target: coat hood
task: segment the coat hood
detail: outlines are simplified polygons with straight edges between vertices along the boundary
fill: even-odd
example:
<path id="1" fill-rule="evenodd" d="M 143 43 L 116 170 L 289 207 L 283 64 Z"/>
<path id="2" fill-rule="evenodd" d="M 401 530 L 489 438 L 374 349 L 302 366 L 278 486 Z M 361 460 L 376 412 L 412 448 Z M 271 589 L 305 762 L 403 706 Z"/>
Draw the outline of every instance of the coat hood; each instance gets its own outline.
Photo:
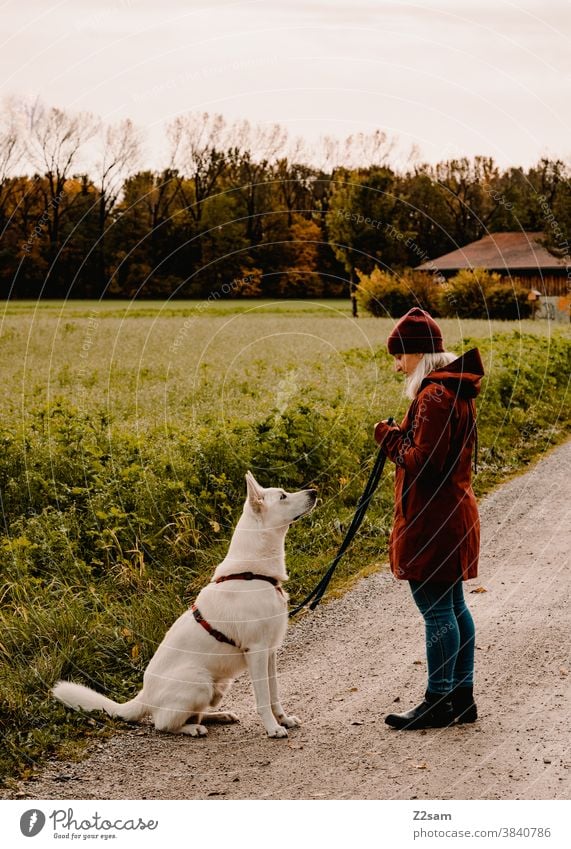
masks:
<path id="1" fill-rule="evenodd" d="M 478 348 L 472 348 L 447 365 L 433 371 L 425 377 L 421 384 L 421 388 L 430 383 L 440 383 L 462 398 L 474 398 L 479 394 L 481 386 L 481 379 L 484 374 L 484 368 Z"/>

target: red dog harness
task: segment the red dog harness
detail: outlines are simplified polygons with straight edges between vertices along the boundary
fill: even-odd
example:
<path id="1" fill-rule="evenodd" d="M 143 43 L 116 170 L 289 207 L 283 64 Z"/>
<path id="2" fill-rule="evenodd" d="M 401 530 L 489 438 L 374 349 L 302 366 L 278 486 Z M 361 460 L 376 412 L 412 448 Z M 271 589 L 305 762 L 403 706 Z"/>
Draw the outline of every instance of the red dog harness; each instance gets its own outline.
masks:
<path id="1" fill-rule="evenodd" d="M 283 593 L 280 582 L 275 578 L 265 575 L 260 575 L 250 572 L 243 572 L 220 577 L 213 583 L 222 583 L 229 580 L 263 580 L 271 583 L 283 597 Z M 240 648 L 233 640 L 212 626 L 204 618 L 194 603 L 191 608 L 195 620 L 212 636 L 218 641 Z"/>
<path id="2" fill-rule="evenodd" d="M 195 620 L 217 640 L 220 642 L 226 643 L 237 648 L 240 648 L 233 640 L 211 626 L 204 618 L 196 606 L 193 604 L 191 608 L 194 616 Z"/>

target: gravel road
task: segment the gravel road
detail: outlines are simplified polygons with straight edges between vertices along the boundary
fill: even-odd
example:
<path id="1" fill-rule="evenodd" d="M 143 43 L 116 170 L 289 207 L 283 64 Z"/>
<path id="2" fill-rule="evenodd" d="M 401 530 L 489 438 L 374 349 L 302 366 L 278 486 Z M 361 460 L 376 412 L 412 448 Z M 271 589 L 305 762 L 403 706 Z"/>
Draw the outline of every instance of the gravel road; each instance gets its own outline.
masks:
<path id="1" fill-rule="evenodd" d="M 188 799 L 205 798 L 260 799 L 569 799 L 571 795 L 570 701 L 571 689 L 571 590 L 569 553 L 571 549 L 571 445 L 570 441 L 554 449 L 524 474 L 507 482 L 480 502 L 482 529 L 480 576 L 464 586 L 477 625 L 476 694 L 480 718 L 474 725 L 414 732 L 394 732 L 383 723 L 385 713 L 409 708 L 419 701 L 425 688 L 423 625 L 406 585 L 385 572 L 362 580 L 342 599 L 322 606 L 291 628 L 279 659 L 281 696 L 286 709 L 300 717 L 304 724 L 282 740 L 267 739 L 256 715 L 249 681 L 240 678 L 226 700 L 226 707 L 240 713 L 240 725 L 212 726 L 205 740 L 159 734 L 149 727 L 127 729 L 110 740 L 94 745 L 88 758 L 81 763 L 50 762 L 36 779 L 22 783 L 17 791 L 5 792 L 3 798 L 58 799 Z"/>

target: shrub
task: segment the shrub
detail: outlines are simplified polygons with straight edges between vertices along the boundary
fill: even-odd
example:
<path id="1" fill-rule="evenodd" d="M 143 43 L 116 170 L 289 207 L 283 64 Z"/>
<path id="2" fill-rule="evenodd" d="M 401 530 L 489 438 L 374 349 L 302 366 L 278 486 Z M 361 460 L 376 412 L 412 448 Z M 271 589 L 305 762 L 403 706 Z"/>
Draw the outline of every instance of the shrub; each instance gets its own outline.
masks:
<path id="1" fill-rule="evenodd" d="M 415 305 L 434 314 L 438 315 L 438 294 L 436 285 L 430 275 L 406 270 L 397 276 L 391 273 L 375 268 L 370 275 L 366 275 L 357 270 L 359 281 L 356 294 L 360 307 L 376 317 L 400 317 Z"/>
<path id="2" fill-rule="evenodd" d="M 488 310 L 491 318 L 507 320 L 516 320 L 529 317 L 531 315 L 532 305 L 528 298 L 528 292 L 518 281 L 514 281 L 513 284 L 505 283 L 491 286 L 486 295 Z"/>
<path id="3" fill-rule="evenodd" d="M 440 287 L 438 302 L 439 314 L 445 317 L 505 319 L 515 320 L 528 317 L 531 313 L 531 304 L 527 299 L 527 290 L 517 281 L 505 282 L 499 274 L 489 272 L 481 268 L 472 270 L 466 269 L 461 271 Z"/>

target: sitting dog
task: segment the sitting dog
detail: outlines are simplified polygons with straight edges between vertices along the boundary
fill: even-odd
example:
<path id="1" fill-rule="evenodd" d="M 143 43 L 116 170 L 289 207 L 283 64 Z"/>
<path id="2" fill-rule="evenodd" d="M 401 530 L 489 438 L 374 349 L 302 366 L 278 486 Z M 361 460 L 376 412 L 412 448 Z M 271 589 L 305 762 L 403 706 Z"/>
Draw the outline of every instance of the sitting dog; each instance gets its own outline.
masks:
<path id="1" fill-rule="evenodd" d="M 225 558 L 215 569 L 212 581 L 201 590 L 192 608 L 181 615 L 166 634 L 144 673 L 142 690 L 127 703 L 118 703 L 84 686 L 60 680 L 52 690 L 53 695 L 67 706 L 89 710 L 102 709 L 112 716 L 133 722 L 150 715 L 157 730 L 199 736 L 208 734 L 202 719 L 226 722 L 238 721 L 235 714 L 214 711 L 237 675 L 247 668 L 253 685 L 258 713 L 270 738 L 287 737 L 287 728 L 299 725 L 297 717 L 285 715 L 278 696 L 276 653 L 284 639 L 288 623 L 287 596 L 281 585 L 287 579 L 284 542 L 289 525 L 313 509 L 318 494 L 312 489 L 290 493 L 278 488 L 262 488 L 249 471 L 246 475 L 247 497 Z"/>

